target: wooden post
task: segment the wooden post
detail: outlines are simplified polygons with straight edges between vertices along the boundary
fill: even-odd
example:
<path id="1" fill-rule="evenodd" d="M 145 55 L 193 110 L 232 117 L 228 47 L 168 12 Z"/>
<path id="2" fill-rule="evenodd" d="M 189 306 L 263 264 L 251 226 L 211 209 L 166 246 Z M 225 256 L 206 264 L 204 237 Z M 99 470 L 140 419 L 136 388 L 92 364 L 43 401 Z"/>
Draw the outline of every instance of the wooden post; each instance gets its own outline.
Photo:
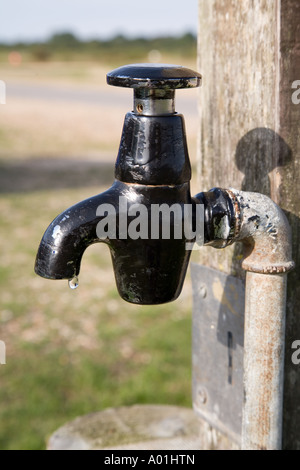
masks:
<path id="1" fill-rule="evenodd" d="M 283 449 L 300 449 L 300 366 L 292 362 L 292 343 L 300 338 L 300 132 L 299 128 L 300 108 L 300 57 L 300 5 L 299 0 L 206 0 L 199 0 L 198 70 L 203 74 L 203 85 L 199 94 L 200 124 L 199 131 L 198 172 L 199 192 L 216 186 L 227 187 L 263 193 L 269 196 L 286 211 L 293 231 L 293 257 L 297 267 L 288 277 L 284 408 Z M 204 249 L 200 251 L 199 259 L 201 263 L 240 277 L 244 275 L 240 267 L 241 247 L 234 246 L 225 250 Z"/>

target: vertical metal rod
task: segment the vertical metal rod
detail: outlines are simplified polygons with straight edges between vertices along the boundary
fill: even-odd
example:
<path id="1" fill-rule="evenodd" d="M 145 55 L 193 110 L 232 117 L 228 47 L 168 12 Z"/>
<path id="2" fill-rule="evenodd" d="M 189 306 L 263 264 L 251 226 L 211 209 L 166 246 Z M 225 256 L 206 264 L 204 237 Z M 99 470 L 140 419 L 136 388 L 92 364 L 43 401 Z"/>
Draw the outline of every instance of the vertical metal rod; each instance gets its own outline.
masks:
<path id="1" fill-rule="evenodd" d="M 286 274 L 264 274 L 247 271 L 246 285 L 245 328 L 244 359 L 244 396 L 242 438 L 242 450 L 280 450 L 282 445 L 282 417 L 283 395 L 284 348 L 285 334 Z"/>

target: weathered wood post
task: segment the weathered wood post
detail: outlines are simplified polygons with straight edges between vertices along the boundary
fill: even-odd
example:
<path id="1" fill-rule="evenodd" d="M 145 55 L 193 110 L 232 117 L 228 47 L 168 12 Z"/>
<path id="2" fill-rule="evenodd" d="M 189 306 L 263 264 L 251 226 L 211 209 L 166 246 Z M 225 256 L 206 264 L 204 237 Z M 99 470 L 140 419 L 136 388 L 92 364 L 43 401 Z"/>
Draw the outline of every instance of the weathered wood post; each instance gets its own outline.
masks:
<path id="1" fill-rule="evenodd" d="M 300 52 L 300 0 L 275 0 L 271 2 L 264 0 L 199 0 L 198 70 L 203 74 L 203 86 L 199 94 L 200 123 L 199 134 L 198 169 L 199 190 L 204 191 L 216 186 L 255 191 L 268 195 L 286 212 L 293 231 L 293 257 L 297 267 L 288 277 L 284 394 L 283 449 L 300 449 L 300 366 L 292 362 L 293 342 L 300 339 L 300 136 L 299 128 L 300 108 Z M 199 252 L 199 262 L 232 275 L 242 278 L 243 274 L 240 268 L 240 250 L 235 246 L 221 251 L 208 248 Z M 217 435 L 215 445 L 222 435 Z"/>

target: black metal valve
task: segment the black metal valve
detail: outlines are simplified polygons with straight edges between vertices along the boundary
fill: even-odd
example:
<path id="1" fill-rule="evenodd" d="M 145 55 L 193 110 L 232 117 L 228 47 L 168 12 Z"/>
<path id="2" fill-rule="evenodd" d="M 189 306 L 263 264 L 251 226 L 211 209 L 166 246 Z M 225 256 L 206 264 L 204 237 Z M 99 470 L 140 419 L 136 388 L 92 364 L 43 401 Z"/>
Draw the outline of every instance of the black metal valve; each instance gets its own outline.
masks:
<path id="1" fill-rule="evenodd" d="M 129 87 L 134 89 L 134 96 L 133 111 L 126 114 L 125 121 L 116 166 L 116 178 L 124 182 L 152 185 L 175 185 L 190 181 L 191 177 L 190 163 L 187 149 L 185 129 L 183 116 L 175 113 L 175 89 L 198 87 L 201 83 L 201 75 L 191 70 L 181 66 L 161 64 L 133 64 L 118 68 L 107 74 L 107 83 L 114 86 Z"/>
<path id="2" fill-rule="evenodd" d="M 218 242 L 218 220 L 226 216 L 232 232 L 234 224 L 233 210 L 227 194 L 220 189 L 191 198 L 190 191 L 191 168 L 188 154 L 183 116 L 175 112 L 174 96 L 176 89 L 198 87 L 201 82 L 201 75 L 183 66 L 159 64 L 135 64 L 118 68 L 107 75 L 108 85 L 134 88 L 134 110 L 126 114 L 115 170 L 115 182 L 107 191 L 77 204 L 59 215 L 46 230 L 38 251 L 35 270 L 37 274 L 50 279 L 72 279 L 79 274 L 81 259 L 85 249 L 93 243 L 104 242 L 110 247 L 117 286 L 121 297 L 127 301 L 140 304 L 157 304 L 175 300 L 181 291 L 191 251 L 191 245 L 195 240 L 195 216 L 198 205 L 204 205 L 204 243 Z M 186 234 L 186 208 L 190 208 L 190 232 Z M 103 234 L 105 226 L 107 231 Z"/>
<path id="3" fill-rule="evenodd" d="M 133 64 L 118 68 L 107 74 L 107 83 L 114 86 L 134 88 L 134 112 L 138 115 L 152 116 L 159 115 L 174 114 L 175 110 L 174 99 L 176 89 L 191 88 L 200 86 L 201 82 L 201 75 L 187 68 L 181 66 L 166 64 Z"/>

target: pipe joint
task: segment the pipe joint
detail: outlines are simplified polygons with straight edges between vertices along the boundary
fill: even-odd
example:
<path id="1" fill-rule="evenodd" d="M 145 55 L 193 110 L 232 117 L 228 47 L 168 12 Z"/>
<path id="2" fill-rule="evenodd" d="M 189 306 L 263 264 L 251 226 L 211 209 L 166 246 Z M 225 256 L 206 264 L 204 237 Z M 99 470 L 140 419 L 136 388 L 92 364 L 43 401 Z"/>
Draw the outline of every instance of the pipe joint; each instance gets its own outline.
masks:
<path id="1" fill-rule="evenodd" d="M 227 191 L 228 196 L 231 200 L 236 216 L 236 235 L 233 241 L 240 241 L 244 243 L 245 249 L 245 257 L 242 263 L 242 267 L 247 271 L 255 272 L 265 274 L 275 274 L 286 273 L 294 268 L 294 263 L 292 259 L 291 245 L 291 232 L 289 224 L 284 213 L 277 204 L 273 202 L 270 198 L 260 193 L 246 192 L 231 189 Z"/>

